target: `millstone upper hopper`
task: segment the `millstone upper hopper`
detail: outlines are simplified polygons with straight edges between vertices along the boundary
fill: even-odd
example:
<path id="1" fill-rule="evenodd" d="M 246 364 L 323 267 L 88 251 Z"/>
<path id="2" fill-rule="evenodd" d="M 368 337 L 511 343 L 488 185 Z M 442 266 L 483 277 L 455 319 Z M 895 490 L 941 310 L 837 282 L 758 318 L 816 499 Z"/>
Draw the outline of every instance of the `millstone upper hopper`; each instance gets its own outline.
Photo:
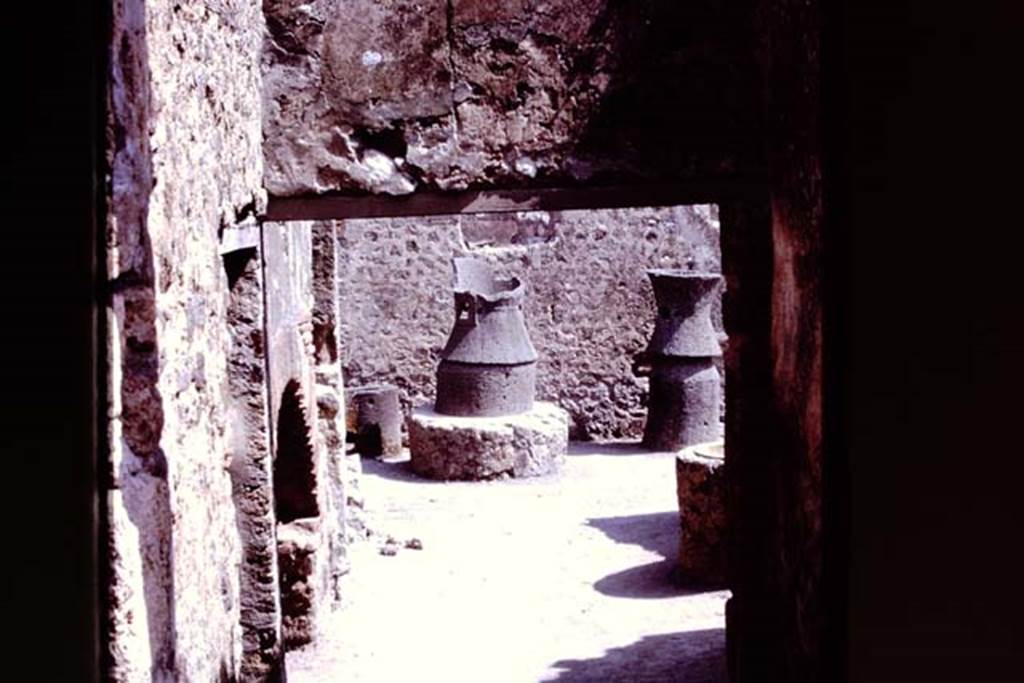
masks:
<path id="1" fill-rule="evenodd" d="M 710 318 L 710 310 L 722 282 L 722 275 L 674 269 L 648 269 L 647 274 L 651 281 L 658 310 L 655 326 L 645 354 L 668 357 L 691 358 L 707 358 L 721 356 L 722 351 Z"/>
<path id="2" fill-rule="evenodd" d="M 469 257 L 453 258 L 455 276 L 454 289 L 456 318 L 437 371 L 437 393 L 435 407 L 437 413 L 456 416 L 501 416 L 527 412 L 532 408 L 534 399 L 537 354 L 529 338 L 522 312 L 522 303 L 526 288 L 517 278 L 497 278 L 487 261 Z"/>
<path id="3" fill-rule="evenodd" d="M 647 349 L 634 358 L 634 374 L 650 376 L 649 407 L 643 442 L 646 447 L 655 450 L 674 450 L 719 438 L 720 377 L 712 360 L 723 353 L 710 319 L 711 306 L 722 283 L 721 275 L 680 270 L 652 269 L 647 271 L 653 288 L 658 311 L 654 330 Z"/>

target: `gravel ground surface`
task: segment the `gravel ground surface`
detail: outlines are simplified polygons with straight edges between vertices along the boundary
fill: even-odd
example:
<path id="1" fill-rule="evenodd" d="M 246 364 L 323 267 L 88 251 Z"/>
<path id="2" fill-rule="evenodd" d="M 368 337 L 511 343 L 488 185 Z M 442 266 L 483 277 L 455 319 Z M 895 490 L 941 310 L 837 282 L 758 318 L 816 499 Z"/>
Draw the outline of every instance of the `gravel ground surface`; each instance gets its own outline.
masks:
<path id="1" fill-rule="evenodd" d="M 424 480 L 411 473 L 405 460 L 387 462 L 365 460 L 363 485 L 373 537 L 351 548 L 353 569 L 343 582 L 345 604 L 329 618 L 325 633 L 316 644 L 287 655 L 289 681 L 399 682 L 662 681 L 724 683 L 724 604 L 729 592 L 681 587 L 671 577 L 679 539 L 673 453 L 648 453 L 628 444 L 573 443 L 564 472 L 542 478 L 474 483 L 441 483 Z"/>

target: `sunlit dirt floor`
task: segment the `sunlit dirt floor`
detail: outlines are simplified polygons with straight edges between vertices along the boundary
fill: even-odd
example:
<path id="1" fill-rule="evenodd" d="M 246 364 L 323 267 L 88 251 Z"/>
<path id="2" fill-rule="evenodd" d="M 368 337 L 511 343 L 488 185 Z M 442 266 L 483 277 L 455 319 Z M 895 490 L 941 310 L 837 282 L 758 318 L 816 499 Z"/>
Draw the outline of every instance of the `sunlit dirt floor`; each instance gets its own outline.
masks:
<path id="1" fill-rule="evenodd" d="M 729 592 L 681 587 L 671 575 L 679 537 L 673 454 L 645 452 L 630 444 L 574 443 L 562 474 L 542 478 L 474 483 L 440 483 L 419 479 L 405 463 L 364 460 L 363 490 L 373 536 L 351 548 L 352 571 L 343 579 L 344 605 L 332 616 L 319 643 L 287 655 L 289 681 L 389 682 L 682 681 L 696 683 L 725 681 L 724 604 Z M 419 539 L 422 549 L 404 547 L 411 539 Z M 380 553 L 384 546 L 399 549 L 393 556 Z"/>

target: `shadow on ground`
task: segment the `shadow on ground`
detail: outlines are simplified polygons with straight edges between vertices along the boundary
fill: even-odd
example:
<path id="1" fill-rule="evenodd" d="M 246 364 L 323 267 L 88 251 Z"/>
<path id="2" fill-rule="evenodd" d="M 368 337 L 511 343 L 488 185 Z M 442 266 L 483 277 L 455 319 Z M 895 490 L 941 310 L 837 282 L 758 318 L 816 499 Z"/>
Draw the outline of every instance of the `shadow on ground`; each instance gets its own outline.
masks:
<path id="1" fill-rule="evenodd" d="M 679 512 L 674 511 L 645 514 L 611 517 L 589 518 L 586 524 L 599 530 L 617 543 L 633 544 L 638 545 L 665 558 L 675 558 L 678 548 L 678 540 L 680 529 Z"/>
<path id="2" fill-rule="evenodd" d="M 655 562 L 634 567 L 608 575 L 595 582 L 594 587 L 599 593 L 613 597 L 644 599 L 653 599 L 677 597 L 699 593 L 700 589 L 681 584 L 675 573 L 675 563 L 669 559 Z"/>
<path id="3" fill-rule="evenodd" d="M 613 648 L 600 657 L 580 660 L 560 660 L 550 667 L 558 672 L 553 676 L 548 676 L 543 680 L 565 682 L 657 681 L 661 682 L 682 681 L 689 683 L 723 683 L 727 680 L 725 650 L 725 630 L 721 628 L 647 636 L 636 642 L 621 648 Z"/>
<path id="4" fill-rule="evenodd" d="M 595 590 L 607 596 L 646 599 L 667 598 L 721 589 L 722 585 L 688 582 L 678 575 L 676 561 L 679 533 L 679 516 L 676 511 L 670 512 L 588 519 L 587 524 L 598 529 L 617 543 L 635 544 L 659 555 L 664 559 L 626 569 L 603 577 L 594 584 Z"/>

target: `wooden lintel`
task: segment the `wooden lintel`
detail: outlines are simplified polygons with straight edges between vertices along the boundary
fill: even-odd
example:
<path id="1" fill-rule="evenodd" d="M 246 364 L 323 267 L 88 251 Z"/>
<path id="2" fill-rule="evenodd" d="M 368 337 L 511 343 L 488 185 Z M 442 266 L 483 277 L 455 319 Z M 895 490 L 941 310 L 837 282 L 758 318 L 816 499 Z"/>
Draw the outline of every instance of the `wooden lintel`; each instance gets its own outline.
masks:
<path id="1" fill-rule="evenodd" d="M 661 184 L 599 187 L 461 191 L 457 192 L 419 192 L 402 196 L 379 196 L 320 195 L 270 198 L 264 220 L 278 222 L 291 221 L 324 220 L 513 212 L 524 211 L 552 211 L 669 206 L 700 203 L 714 203 L 731 200 L 766 196 L 766 182 L 760 177 L 745 177 Z"/>

